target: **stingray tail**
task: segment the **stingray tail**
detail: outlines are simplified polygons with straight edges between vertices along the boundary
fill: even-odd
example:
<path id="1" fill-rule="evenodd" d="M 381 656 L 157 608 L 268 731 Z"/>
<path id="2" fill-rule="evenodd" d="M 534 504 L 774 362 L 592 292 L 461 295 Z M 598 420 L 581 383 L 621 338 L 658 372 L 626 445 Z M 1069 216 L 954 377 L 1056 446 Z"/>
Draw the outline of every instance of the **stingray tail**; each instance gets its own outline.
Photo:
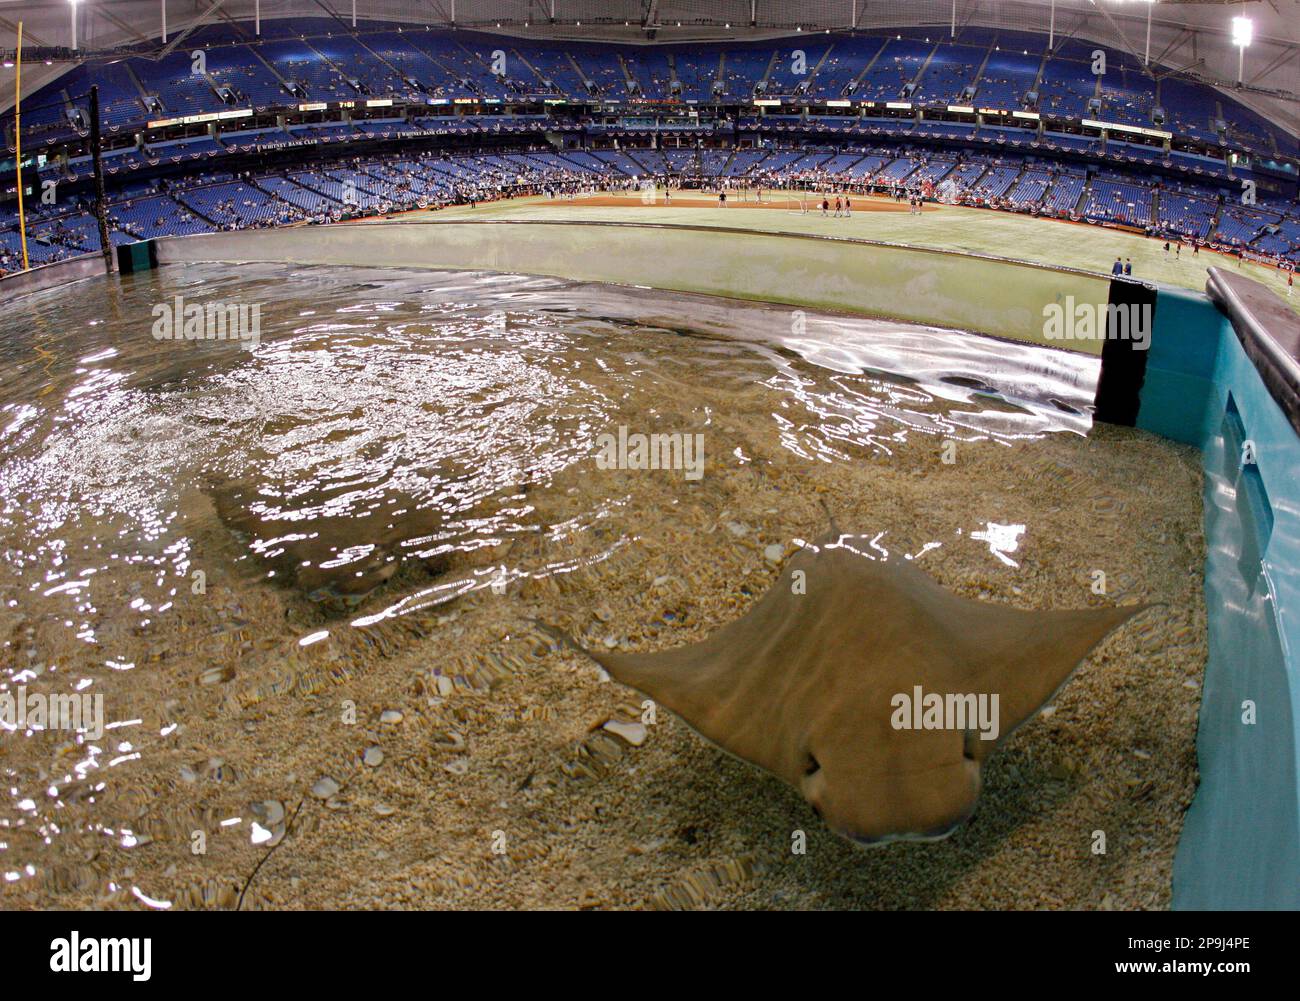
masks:
<path id="1" fill-rule="evenodd" d="M 541 632 L 558 642 L 559 644 L 585 656 L 590 656 L 590 652 L 583 647 L 566 631 L 536 618 L 528 620 Z"/>
<path id="2" fill-rule="evenodd" d="M 818 500 L 826 514 L 829 522 L 831 532 L 837 536 L 839 536 L 843 534 L 833 513 L 823 497 L 819 496 Z"/>

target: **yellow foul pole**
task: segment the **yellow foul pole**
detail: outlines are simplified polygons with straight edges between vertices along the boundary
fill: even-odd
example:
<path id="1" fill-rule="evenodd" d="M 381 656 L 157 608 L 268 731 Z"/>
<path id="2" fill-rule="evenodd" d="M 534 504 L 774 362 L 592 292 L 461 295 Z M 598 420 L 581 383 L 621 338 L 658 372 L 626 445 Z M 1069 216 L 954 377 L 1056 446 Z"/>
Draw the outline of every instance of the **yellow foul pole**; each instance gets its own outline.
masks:
<path id="1" fill-rule="evenodd" d="M 23 26 L 21 20 L 17 27 L 16 76 L 15 91 L 15 121 L 16 167 L 21 244 L 22 249 L 23 271 L 29 270 L 23 201 L 23 189 L 21 141 L 21 121 L 20 117 L 22 38 Z"/>

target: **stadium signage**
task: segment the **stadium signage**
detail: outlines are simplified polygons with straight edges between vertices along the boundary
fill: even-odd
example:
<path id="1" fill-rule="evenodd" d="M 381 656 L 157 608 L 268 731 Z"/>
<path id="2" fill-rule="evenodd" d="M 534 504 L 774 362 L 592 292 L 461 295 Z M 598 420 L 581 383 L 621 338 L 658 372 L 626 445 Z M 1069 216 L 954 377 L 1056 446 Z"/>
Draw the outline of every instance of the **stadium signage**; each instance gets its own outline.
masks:
<path id="1" fill-rule="evenodd" d="M 778 106 L 782 105 L 780 99 L 755 99 L 753 103 L 757 107 Z"/>
<path id="2" fill-rule="evenodd" d="M 850 101 L 846 100 L 829 100 L 824 103 L 829 107 L 851 107 L 852 105 Z"/>
<path id="3" fill-rule="evenodd" d="M 1002 109 L 992 108 L 980 108 L 979 111 L 982 114 L 1002 115 L 1006 115 L 1006 111 Z"/>
<path id="4" fill-rule="evenodd" d="M 886 108 L 891 109 L 906 110 L 910 110 L 913 105 L 909 102 L 887 102 Z"/>
<path id="5" fill-rule="evenodd" d="M 321 111 L 327 109 L 327 102 L 313 102 L 311 103 L 303 103 L 298 105 L 299 112 Z"/>
<path id="6" fill-rule="evenodd" d="M 368 99 L 365 103 L 365 107 L 388 107 L 392 106 L 394 102 L 391 98 L 382 98 L 378 99 Z M 500 103 L 498 102 L 488 101 L 487 103 Z"/>
<path id="7" fill-rule="evenodd" d="M 1119 123 L 1112 123 L 1096 120 L 1083 119 L 1081 123 L 1084 127 L 1089 127 L 1106 130 L 1137 134 L 1164 139 L 1172 139 L 1172 133 L 1166 131 L 1127 125 Z"/>
<path id="8" fill-rule="evenodd" d="M 147 128 L 158 128 L 176 125 L 185 125 L 253 116 L 253 112 L 250 108 L 237 110 L 209 113 L 167 119 L 153 120 L 147 122 Z"/>
<path id="9" fill-rule="evenodd" d="M 1020 111 L 1013 111 L 1013 116 L 1017 118 L 1038 121 L 1041 117 L 1038 112 Z"/>
<path id="10" fill-rule="evenodd" d="M 957 113 L 974 113 L 975 110 L 973 106 L 948 105 L 946 108 L 947 111 Z"/>

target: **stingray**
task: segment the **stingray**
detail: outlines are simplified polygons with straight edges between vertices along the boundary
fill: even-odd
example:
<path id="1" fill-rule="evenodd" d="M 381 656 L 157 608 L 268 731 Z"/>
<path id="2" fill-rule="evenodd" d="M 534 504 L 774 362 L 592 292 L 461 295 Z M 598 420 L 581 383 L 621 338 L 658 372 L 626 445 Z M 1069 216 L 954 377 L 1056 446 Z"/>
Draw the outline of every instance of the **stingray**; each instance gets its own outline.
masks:
<path id="1" fill-rule="evenodd" d="M 212 485 L 208 492 L 220 520 L 274 571 L 277 582 L 300 589 L 310 600 L 339 611 L 351 609 L 395 574 L 404 559 L 411 554 L 410 540 L 430 537 L 443 527 L 443 515 L 405 492 L 387 491 L 382 506 L 333 514 L 338 492 L 322 487 L 295 498 L 291 508 L 266 511 L 266 499 L 254 482 L 233 480 Z M 445 556 L 424 557 L 424 564 L 431 573 L 443 573 L 448 566 Z"/>
<path id="2" fill-rule="evenodd" d="M 565 634 L 546 628 L 600 664 L 611 676 L 669 709 L 719 748 L 774 775 L 795 788 L 833 831 L 859 844 L 943 839 L 972 816 L 981 786 L 981 768 L 988 756 L 1053 697 L 1096 643 L 1147 605 L 1067 610 L 1025 610 L 967 599 L 947 591 L 908 559 L 874 551 L 868 538 L 832 531 L 790 558 L 774 586 L 742 617 L 695 643 L 651 654 L 584 649 Z M 998 714 L 996 728 L 979 723 L 969 696 L 983 695 Z M 936 694 L 954 711 L 919 714 L 916 705 L 933 707 Z"/>

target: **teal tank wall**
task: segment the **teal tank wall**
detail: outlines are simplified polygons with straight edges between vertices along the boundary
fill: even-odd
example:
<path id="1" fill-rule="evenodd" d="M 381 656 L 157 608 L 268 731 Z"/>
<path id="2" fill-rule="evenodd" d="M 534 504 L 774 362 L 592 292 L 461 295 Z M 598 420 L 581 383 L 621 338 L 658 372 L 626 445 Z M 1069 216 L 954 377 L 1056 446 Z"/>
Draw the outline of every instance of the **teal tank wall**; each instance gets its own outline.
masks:
<path id="1" fill-rule="evenodd" d="M 1300 700 L 1300 439 L 1264 384 L 1227 318 L 1203 294 L 1161 289 L 1138 421 L 1139 427 L 1201 447 L 1205 472 L 1206 598 L 1210 639 L 1197 738 L 1200 784 L 1185 822 L 1174 866 L 1173 903 L 1177 909 L 1300 909 L 1300 796 L 1297 792 Z"/>

